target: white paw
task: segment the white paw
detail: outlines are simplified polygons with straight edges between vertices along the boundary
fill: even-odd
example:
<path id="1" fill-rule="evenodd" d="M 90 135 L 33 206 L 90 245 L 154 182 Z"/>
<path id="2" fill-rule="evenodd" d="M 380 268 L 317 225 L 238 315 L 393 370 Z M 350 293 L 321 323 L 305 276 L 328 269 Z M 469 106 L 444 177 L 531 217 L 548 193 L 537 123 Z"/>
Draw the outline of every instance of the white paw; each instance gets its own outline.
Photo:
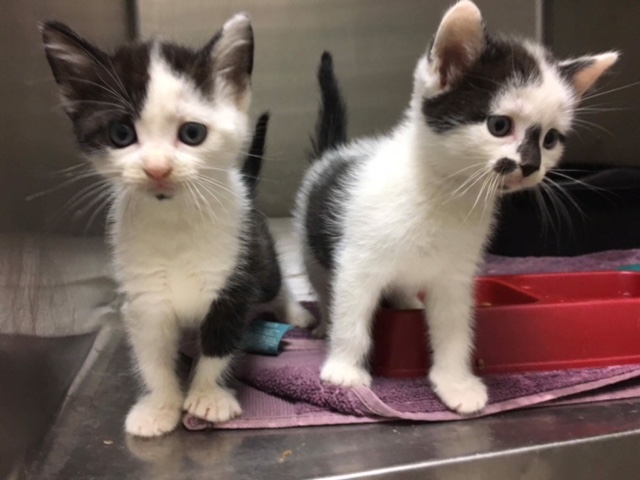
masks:
<path id="1" fill-rule="evenodd" d="M 287 323 L 295 327 L 306 329 L 310 327 L 316 323 L 316 320 L 312 314 L 296 302 L 294 302 L 289 310 L 286 320 Z"/>
<path id="2" fill-rule="evenodd" d="M 232 393 L 220 387 L 205 392 L 201 391 L 195 391 L 189 393 L 184 403 L 184 410 L 197 417 L 215 423 L 219 423 L 228 421 L 240 415 L 242 410 L 238 402 Z"/>
<path id="3" fill-rule="evenodd" d="M 469 374 L 458 376 L 454 376 L 432 371 L 429 376 L 430 381 L 434 391 L 443 403 L 450 409 L 460 414 L 471 414 L 482 410 L 486 405 L 488 401 L 488 396 L 487 389 L 479 377 Z"/>
<path id="4" fill-rule="evenodd" d="M 333 384 L 345 387 L 366 386 L 371 386 L 371 376 L 365 369 L 343 362 L 328 359 L 325 363 L 322 369 L 320 376 L 322 380 Z"/>
<path id="5" fill-rule="evenodd" d="M 173 431 L 177 426 L 181 418 L 181 406 L 179 402 L 169 401 L 149 395 L 143 397 L 132 407 L 127 416 L 125 423 L 125 428 L 126 432 L 132 435 L 143 437 L 156 437 Z"/>

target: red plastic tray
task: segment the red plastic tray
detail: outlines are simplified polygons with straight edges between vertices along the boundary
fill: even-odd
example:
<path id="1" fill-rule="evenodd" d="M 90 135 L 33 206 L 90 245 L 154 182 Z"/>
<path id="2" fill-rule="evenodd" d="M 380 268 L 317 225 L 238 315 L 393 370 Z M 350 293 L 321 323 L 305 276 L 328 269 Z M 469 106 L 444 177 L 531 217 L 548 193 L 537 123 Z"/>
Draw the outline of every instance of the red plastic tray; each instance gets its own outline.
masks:
<path id="1" fill-rule="evenodd" d="M 599 272 L 481 277 L 476 282 L 476 325 L 474 363 L 478 373 L 493 373 L 597 367 L 635 363 L 640 363 L 640 272 L 613 271 Z M 373 330 L 374 344 L 371 361 L 373 374 L 389 377 L 410 377 L 427 375 L 429 364 L 428 333 L 425 326 L 424 313 L 420 310 L 401 311 L 382 308 L 378 311 Z"/>

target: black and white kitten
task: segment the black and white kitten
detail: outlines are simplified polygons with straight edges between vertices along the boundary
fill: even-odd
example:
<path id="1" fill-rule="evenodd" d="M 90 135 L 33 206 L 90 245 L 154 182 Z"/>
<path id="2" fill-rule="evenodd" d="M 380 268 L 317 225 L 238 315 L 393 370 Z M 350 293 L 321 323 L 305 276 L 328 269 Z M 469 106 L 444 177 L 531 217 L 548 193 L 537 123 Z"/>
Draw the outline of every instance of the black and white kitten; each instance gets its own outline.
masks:
<path id="1" fill-rule="evenodd" d="M 117 280 L 126 300 L 123 309 L 124 320 L 142 379 L 148 391 L 129 412 L 125 427 L 130 434 L 150 437 L 169 432 L 177 426 L 183 410 L 213 422 L 224 422 L 242 413 L 233 393 L 224 387 L 224 377 L 252 310 L 267 303 L 283 321 L 306 328 L 312 317 L 294 301 L 282 279 L 272 239 L 264 217 L 255 209 L 254 194 L 260 162 L 250 154 L 241 173 L 236 164 L 250 135 L 249 126 L 250 85 L 254 48 L 252 27 L 248 16 L 238 13 L 202 48 L 196 51 L 161 41 L 128 44 L 109 54 L 97 48 L 60 23 L 50 22 L 42 26 L 44 48 L 82 152 L 100 174 L 111 180 L 114 201 L 110 214 L 110 233 Z M 186 398 L 174 371 L 181 328 L 199 327 L 202 353 Z M 259 153 L 267 122 L 264 116 L 259 123 L 254 153 Z"/>
<path id="2" fill-rule="evenodd" d="M 365 364 L 371 344 L 370 329 L 374 310 L 383 294 L 401 307 L 424 308 L 416 293 L 427 290 L 426 308 L 433 358 L 429 378 L 436 393 L 448 408 L 466 415 L 484 408 L 488 394 L 482 381 L 473 374 L 469 359 L 473 346 L 473 280 L 492 229 L 498 197 L 505 193 L 535 186 L 560 159 L 579 99 L 618 58 L 617 52 L 558 61 L 543 46 L 529 41 L 491 36 L 485 30 L 481 14 L 474 2 L 459 1 L 447 11 L 427 52 L 417 63 L 411 100 L 404 119 L 389 135 L 347 143 L 345 107 L 333 75 L 331 57 L 325 53 L 319 71 L 323 99 L 316 139 L 316 160 L 307 174 L 297 198 L 296 221 L 309 277 L 321 300 L 323 316 L 320 331 L 329 324 L 330 349 L 320 375 L 323 380 L 342 386 L 368 385 L 372 381 Z"/>

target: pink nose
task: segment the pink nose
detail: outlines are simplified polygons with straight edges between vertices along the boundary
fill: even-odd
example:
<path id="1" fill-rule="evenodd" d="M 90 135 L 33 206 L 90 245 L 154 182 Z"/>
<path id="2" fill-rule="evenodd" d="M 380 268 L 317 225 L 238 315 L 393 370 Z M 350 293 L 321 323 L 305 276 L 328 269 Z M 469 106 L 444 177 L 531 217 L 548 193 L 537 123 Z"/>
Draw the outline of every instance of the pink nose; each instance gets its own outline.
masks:
<path id="1" fill-rule="evenodd" d="M 172 167 L 145 167 L 144 170 L 145 174 L 151 179 L 155 181 L 160 181 L 166 179 L 172 172 Z"/>

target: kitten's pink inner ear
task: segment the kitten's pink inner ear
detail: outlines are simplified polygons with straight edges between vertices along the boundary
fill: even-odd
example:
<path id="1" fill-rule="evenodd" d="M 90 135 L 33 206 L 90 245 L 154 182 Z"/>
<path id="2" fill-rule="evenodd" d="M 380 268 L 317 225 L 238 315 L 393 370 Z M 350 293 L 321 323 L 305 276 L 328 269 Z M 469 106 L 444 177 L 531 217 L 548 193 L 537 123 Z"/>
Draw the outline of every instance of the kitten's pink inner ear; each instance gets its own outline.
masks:
<path id="1" fill-rule="evenodd" d="M 440 24 L 432 49 L 432 57 L 435 61 L 440 80 L 441 87 L 445 87 L 456 81 L 480 56 L 484 48 L 484 30 L 481 12 L 473 2 L 466 0 L 462 0 L 448 10 Z"/>
<path id="2" fill-rule="evenodd" d="M 592 64 L 580 70 L 574 75 L 573 80 L 574 85 L 577 91 L 580 96 L 584 95 L 607 70 L 617 62 L 618 54 L 614 52 L 594 56 Z"/>
<path id="3" fill-rule="evenodd" d="M 248 109 L 250 98 L 251 75 L 253 58 L 253 32 L 250 20 L 246 14 L 237 14 L 226 22 L 222 30 L 220 38 L 215 45 L 212 52 L 215 59 L 214 64 L 214 73 L 220 94 L 233 99 L 238 107 L 244 110 Z"/>

